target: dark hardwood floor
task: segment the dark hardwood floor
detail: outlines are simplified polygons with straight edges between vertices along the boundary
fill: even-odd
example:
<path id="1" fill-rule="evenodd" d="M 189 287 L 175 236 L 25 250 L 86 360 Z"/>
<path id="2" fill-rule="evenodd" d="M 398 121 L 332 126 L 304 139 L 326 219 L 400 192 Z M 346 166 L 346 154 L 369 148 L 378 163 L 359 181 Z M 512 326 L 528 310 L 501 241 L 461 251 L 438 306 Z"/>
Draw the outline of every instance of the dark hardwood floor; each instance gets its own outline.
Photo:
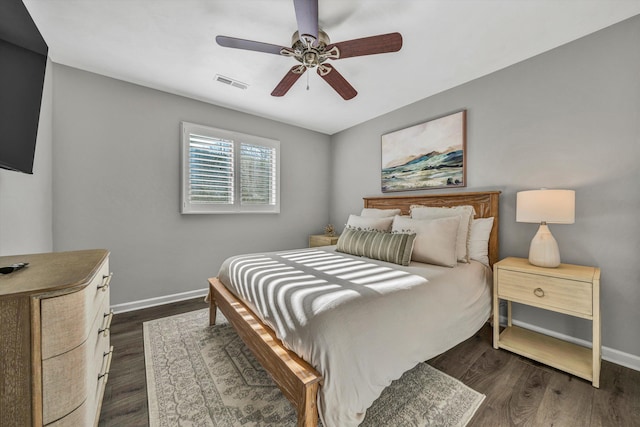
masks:
<path id="1" fill-rule="evenodd" d="M 468 426 L 530 426 L 613 427 L 640 426 L 640 372 L 602 361 L 601 389 L 594 389 L 589 382 L 505 351 L 492 349 L 490 328 L 487 324 L 478 334 L 443 354 L 427 362 L 487 396 Z M 100 426 L 148 426 L 148 415 L 142 323 L 146 321 L 208 307 L 201 298 L 117 315 L 113 319 L 111 330 L 111 342 L 115 349 L 101 413 Z"/>
<path id="2" fill-rule="evenodd" d="M 142 322 L 209 307 L 201 298 L 191 300 L 134 311 L 115 315 L 111 325 L 111 344 L 114 348 L 111 368 L 105 391 L 101 413 L 99 426 L 122 427 L 148 426 L 148 411 Z"/>

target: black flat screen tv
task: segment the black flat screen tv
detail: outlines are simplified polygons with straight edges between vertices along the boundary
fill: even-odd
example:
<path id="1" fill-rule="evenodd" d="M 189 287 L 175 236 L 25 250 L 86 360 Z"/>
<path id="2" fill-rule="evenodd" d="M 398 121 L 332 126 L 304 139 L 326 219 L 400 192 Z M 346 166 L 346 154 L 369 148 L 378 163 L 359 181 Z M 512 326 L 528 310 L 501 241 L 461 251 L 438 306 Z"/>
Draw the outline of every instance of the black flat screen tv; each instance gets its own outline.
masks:
<path id="1" fill-rule="evenodd" d="M 21 0 L 0 0 L 0 168 L 32 174 L 42 95 L 47 59 L 48 47 Z"/>

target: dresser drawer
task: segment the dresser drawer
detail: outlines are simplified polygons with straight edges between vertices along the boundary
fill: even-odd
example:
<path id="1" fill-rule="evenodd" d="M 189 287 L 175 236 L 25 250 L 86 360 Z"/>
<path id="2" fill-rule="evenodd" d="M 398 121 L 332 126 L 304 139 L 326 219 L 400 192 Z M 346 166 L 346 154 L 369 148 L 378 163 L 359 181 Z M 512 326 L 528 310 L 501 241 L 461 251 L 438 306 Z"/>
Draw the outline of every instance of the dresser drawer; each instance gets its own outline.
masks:
<path id="1" fill-rule="evenodd" d="M 87 400 L 82 405 L 66 416 L 51 423 L 46 425 L 46 427 L 74 427 L 85 426 L 89 427 L 94 425 L 92 419 L 95 415 L 95 411 L 92 415 L 92 404 Z"/>
<path id="2" fill-rule="evenodd" d="M 498 278 L 499 284 L 498 297 L 523 303 L 529 303 L 539 307 L 570 314 L 576 314 L 588 317 L 593 314 L 592 302 L 593 298 L 592 283 L 526 273 L 502 269 L 498 269 Z"/>
<path id="3" fill-rule="evenodd" d="M 67 415 L 49 424 L 46 424 L 47 427 L 75 427 L 84 426 L 89 427 L 98 425 L 99 417 L 99 410 L 104 393 L 106 384 L 107 376 L 100 375 L 93 378 L 93 388 L 89 388 L 89 395 L 82 405 Z M 108 365 L 107 361 L 109 355 L 107 347 L 104 354 L 100 358 L 100 363 L 97 365 L 101 365 L 100 372 L 102 375 L 106 370 Z"/>
<path id="4" fill-rule="evenodd" d="M 109 344 L 109 339 L 102 340 L 102 344 L 107 344 L 96 353 L 94 361 L 94 366 L 96 369 L 91 375 L 92 386 L 89 390 L 90 395 L 87 400 L 91 402 L 92 413 L 96 421 L 99 416 L 106 385 L 109 377 L 109 372 L 111 364 L 113 349 Z"/>
<path id="5" fill-rule="evenodd" d="M 88 343 L 86 342 L 72 350 L 56 357 L 50 358 L 42 362 L 43 402 L 43 423 L 47 424 L 65 416 L 80 406 L 88 396 L 86 374 L 90 360 L 88 356 Z"/>
<path id="6" fill-rule="evenodd" d="M 47 427 L 74 427 L 85 426 L 90 427 L 98 424 L 99 416 L 100 415 L 98 410 L 103 397 L 106 384 L 106 376 L 102 375 L 106 370 L 109 347 L 103 353 L 99 353 L 98 361 L 94 361 L 94 366 L 98 366 L 98 371 L 94 377 L 93 373 L 90 377 L 92 384 L 88 390 L 89 394 L 81 406 L 77 408 L 67 415 L 49 424 L 46 424 Z"/>
<path id="7" fill-rule="evenodd" d="M 108 260 L 105 261 L 87 286 L 77 292 L 50 298 L 41 299 L 41 312 L 42 360 L 61 354 L 74 348 L 86 340 L 98 309 L 104 300 L 109 301 L 108 282 L 110 281 Z"/>
<path id="8" fill-rule="evenodd" d="M 104 299 L 102 305 L 96 312 L 90 331 L 88 339 L 79 346 L 70 351 L 43 361 L 42 365 L 43 373 L 43 419 L 46 424 L 71 415 L 84 401 L 84 409 L 90 412 L 94 410 L 95 416 L 95 405 L 91 405 L 91 400 L 96 393 L 100 382 L 99 376 L 103 372 L 105 355 L 109 350 L 109 299 Z"/>

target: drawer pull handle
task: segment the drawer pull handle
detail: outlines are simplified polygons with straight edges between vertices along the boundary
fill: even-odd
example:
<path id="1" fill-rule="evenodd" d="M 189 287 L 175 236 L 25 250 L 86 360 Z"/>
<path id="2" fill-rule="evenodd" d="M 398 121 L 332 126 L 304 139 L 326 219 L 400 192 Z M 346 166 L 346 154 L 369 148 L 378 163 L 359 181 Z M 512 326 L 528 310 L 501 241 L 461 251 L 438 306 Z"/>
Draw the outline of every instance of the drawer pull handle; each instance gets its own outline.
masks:
<path id="1" fill-rule="evenodd" d="M 109 286 L 113 275 L 112 271 L 109 275 L 103 275 L 103 280 L 102 284 L 97 286 L 97 289 L 102 289 L 103 292 L 105 292 Z"/>
<path id="2" fill-rule="evenodd" d="M 104 316 L 103 316 L 106 320 L 106 325 L 98 330 L 98 334 L 103 334 L 104 337 L 107 337 L 110 330 L 110 326 L 113 318 L 114 313 L 112 310 L 108 313 L 104 314 Z"/>
<path id="3" fill-rule="evenodd" d="M 532 292 L 538 297 L 544 297 L 545 295 L 545 293 L 543 289 L 541 288 L 537 288 Z"/>
<path id="4" fill-rule="evenodd" d="M 108 353 L 103 353 L 103 361 L 105 357 L 107 357 L 106 362 L 106 366 L 104 370 L 98 376 L 98 380 L 104 378 L 105 383 L 107 382 L 111 364 L 113 352 L 113 346 L 111 346 Z"/>

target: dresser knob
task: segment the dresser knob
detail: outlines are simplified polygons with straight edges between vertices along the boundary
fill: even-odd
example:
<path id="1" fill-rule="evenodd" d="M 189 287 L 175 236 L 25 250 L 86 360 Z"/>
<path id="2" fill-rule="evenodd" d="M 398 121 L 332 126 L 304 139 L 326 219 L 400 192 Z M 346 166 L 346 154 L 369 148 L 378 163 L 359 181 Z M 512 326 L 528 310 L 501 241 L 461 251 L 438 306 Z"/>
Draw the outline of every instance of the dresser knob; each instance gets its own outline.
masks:
<path id="1" fill-rule="evenodd" d="M 541 288 L 537 288 L 532 292 L 538 297 L 544 297 L 545 295 L 544 290 Z"/>
<path id="2" fill-rule="evenodd" d="M 104 369 L 102 371 L 98 376 L 98 380 L 100 380 L 104 378 L 104 382 L 106 383 L 108 379 L 113 353 L 113 346 L 110 346 L 109 351 L 110 352 L 104 353 L 103 352 L 103 365 Z M 106 367 L 104 364 L 105 363 L 104 359 L 106 356 Z"/>
<path id="3" fill-rule="evenodd" d="M 102 284 L 97 286 L 97 289 L 101 289 L 104 293 L 106 291 L 110 284 L 113 275 L 112 271 L 109 275 L 103 275 L 103 280 Z"/>
<path id="4" fill-rule="evenodd" d="M 106 320 L 106 324 L 99 329 L 98 330 L 98 334 L 103 334 L 104 338 L 108 336 L 110 332 L 110 327 L 113 317 L 114 313 L 111 309 L 110 312 L 103 315 L 104 323 Z"/>

